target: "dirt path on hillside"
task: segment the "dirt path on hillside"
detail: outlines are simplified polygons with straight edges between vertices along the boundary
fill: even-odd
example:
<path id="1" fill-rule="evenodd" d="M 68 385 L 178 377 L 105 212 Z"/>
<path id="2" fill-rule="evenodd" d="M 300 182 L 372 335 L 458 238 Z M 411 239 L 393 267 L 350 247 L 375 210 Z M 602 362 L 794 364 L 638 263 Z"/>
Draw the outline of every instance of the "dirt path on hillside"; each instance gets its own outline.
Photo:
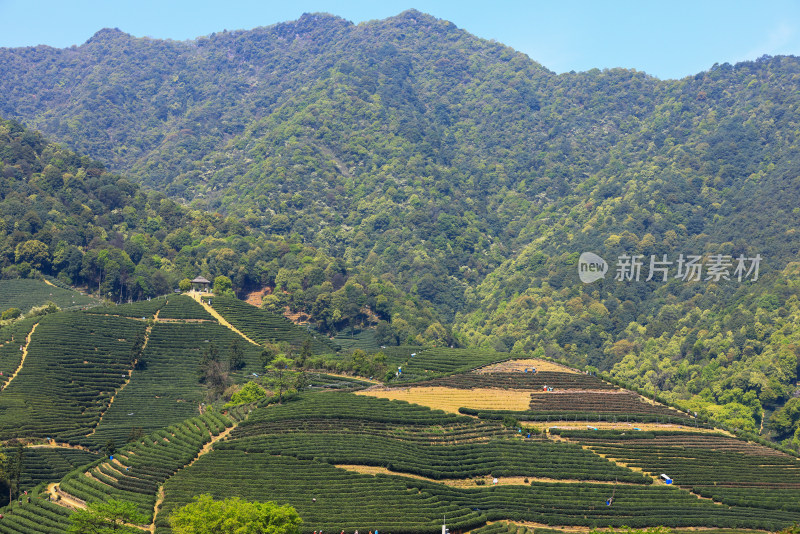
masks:
<path id="1" fill-rule="evenodd" d="M 467 488 L 486 487 L 495 485 L 491 476 L 485 476 L 463 479 L 435 479 L 413 474 L 392 471 L 384 467 L 344 464 L 336 464 L 335 467 L 363 474 L 375 475 L 382 474 L 412 478 L 455 487 Z M 571 483 L 578 484 L 589 483 L 593 484 L 616 485 L 643 485 L 627 482 L 618 482 L 594 480 L 560 479 L 555 479 L 544 477 L 505 476 L 497 478 L 497 485 L 528 485 L 532 482 L 555 483 Z"/>
<path id="2" fill-rule="evenodd" d="M 33 325 L 32 329 L 26 337 L 25 345 L 23 347 L 21 360 L 19 366 L 11 376 L 7 382 L 3 385 L 2 390 L 6 389 L 16 377 L 22 369 L 26 358 L 28 353 L 28 348 L 33 334 L 37 327 L 39 323 Z"/>
<path id="3" fill-rule="evenodd" d="M 343 374 L 344 373 L 337 373 L 322 369 L 314 369 L 307 372 L 311 373 L 315 373 L 327 375 L 335 377 L 345 378 L 358 380 L 363 382 L 370 383 L 376 385 L 382 385 L 383 383 L 377 380 L 372 379 L 359 376 Z"/>
<path id="4" fill-rule="evenodd" d="M 88 508 L 86 502 L 71 495 L 63 491 L 58 487 L 58 483 L 50 483 L 47 487 L 47 491 L 50 501 L 60 506 L 74 510 L 84 509 Z M 125 526 L 135 528 L 145 532 L 149 531 L 149 527 L 128 523 L 124 523 Z"/>
<path id="5" fill-rule="evenodd" d="M 88 452 L 92 452 L 89 448 L 81 445 L 74 445 L 72 444 L 55 442 L 54 440 L 50 440 L 48 443 L 28 444 L 25 446 L 28 448 L 59 448 L 76 450 L 80 450 Z"/>
<path id="6" fill-rule="evenodd" d="M 189 293 L 188 295 L 198 302 L 198 303 L 222 325 L 239 335 L 253 345 L 260 346 L 260 344 L 254 341 L 247 336 L 231 324 L 220 314 L 208 304 L 202 301 L 199 293 Z"/>
<path id="7" fill-rule="evenodd" d="M 86 502 L 75 497 L 63 491 L 59 488 L 59 483 L 50 483 L 47 487 L 47 491 L 51 501 L 61 506 L 77 510 L 78 509 L 84 509 L 87 507 Z"/>
<path id="8" fill-rule="evenodd" d="M 203 446 L 195 458 L 176 472 L 191 467 L 198 459 L 212 450 L 215 443 L 225 438 L 238 426 L 238 422 L 235 420 L 233 425 L 217 435 L 212 437 L 210 441 Z M 155 533 L 157 515 L 165 497 L 164 486 L 171 477 L 168 477 L 159 487 L 157 491 L 153 515 L 153 520 L 149 528 L 150 533 Z"/>

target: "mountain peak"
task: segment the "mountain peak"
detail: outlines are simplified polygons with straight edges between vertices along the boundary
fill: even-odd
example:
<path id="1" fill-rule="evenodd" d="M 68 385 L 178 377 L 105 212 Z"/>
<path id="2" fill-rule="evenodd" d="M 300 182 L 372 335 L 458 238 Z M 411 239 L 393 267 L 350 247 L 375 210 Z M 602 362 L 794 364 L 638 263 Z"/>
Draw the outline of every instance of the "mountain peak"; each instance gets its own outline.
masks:
<path id="1" fill-rule="evenodd" d="M 130 34 L 125 33 L 118 28 L 103 28 L 95 33 L 91 38 L 86 41 L 86 44 L 88 44 L 113 40 L 118 40 L 122 38 L 131 38 Z"/>

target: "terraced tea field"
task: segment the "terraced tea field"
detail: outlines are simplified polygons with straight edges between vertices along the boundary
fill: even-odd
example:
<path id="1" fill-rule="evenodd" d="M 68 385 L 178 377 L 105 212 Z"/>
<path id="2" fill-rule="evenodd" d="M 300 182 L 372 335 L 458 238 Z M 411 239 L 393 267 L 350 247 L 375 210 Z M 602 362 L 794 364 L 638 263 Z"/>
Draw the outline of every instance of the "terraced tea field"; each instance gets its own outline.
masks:
<path id="1" fill-rule="evenodd" d="M 416 381 L 439 376 L 457 373 L 465 373 L 487 365 L 511 359 L 508 354 L 482 349 L 464 349 L 430 348 L 413 352 L 404 363 L 398 365 L 400 372 L 397 381 Z"/>
<path id="2" fill-rule="evenodd" d="M 76 468 L 92 462 L 99 458 L 99 454 L 75 448 L 31 446 L 25 448 L 22 463 L 22 475 L 20 481 L 21 490 L 31 490 L 40 483 L 60 479 L 68 473 Z M 13 455 L 13 449 L 7 453 Z"/>
<path id="3" fill-rule="evenodd" d="M 379 349 L 373 330 L 361 330 L 359 331 L 348 331 L 337 334 L 333 341 L 340 349 L 347 350 L 361 349 L 367 352 L 377 352 Z"/>
<path id="4" fill-rule="evenodd" d="M 720 435 L 628 433 L 621 435 L 598 438 L 586 433 L 575 432 L 567 434 L 570 439 L 577 439 L 597 453 L 609 457 L 657 476 L 666 472 L 676 484 L 702 496 L 727 505 L 763 508 L 796 513 L 800 513 L 800 459 L 763 446 Z"/>
<path id="5" fill-rule="evenodd" d="M 248 343 L 225 327 L 221 326 L 198 304 L 188 297 L 178 295 L 138 303 L 94 308 L 85 312 L 69 312 L 18 321 L 0 330 L 0 383 L 4 385 L 0 398 L 0 438 L 44 438 L 96 448 L 104 446 L 111 438 L 118 444 L 124 443 L 133 430 L 145 433 L 171 425 L 197 414 L 205 391 L 197 378 L 197 368 L 203 352 L 213 346 L 225 359 L 237 342 L 245 360 L 244 368 L 230 374 L 235 382 L 243 382 L 254 373 L 261 373 L 261 348 Z M 141 357 L 143 365 L 134 370 L 132 351 L 137 340 L 145 346 Z"/>
<path id="6" fill-rule="evenodd" d="M 167 299 L 163 297 L 127 304 L 102 306 L 86 310 L 86 314 L 109 315 L 143 319 L 152 318 L 161 308 L 167 304 Z"/>
<path id="7" fill-rule="evenodd" d="M 444 515 L 451 531 L 476 529 L 483 534 L 516 534 L 625 526 L 776 531 L 800 520 L 800 460 L 783 452 L 717 432 L 701 421 L 594 377 L 544 360 L 509 360 L 509 355 L 485 350 L 403 347 L 385 348 L 388 361 L 403 371 L 383 386 L 353 377 L 311 372 L 307 389 L 279 406 L 267 399 L 222 413 L 217 409 L 198 415 L 205 394 L 196 374 L 201 356 L 213 347 L 224 359 L 237 343 L 247 364 L 231 376 L 240 383 L 261 372 L 261 347 L 245 340 L 302 342 L 309 334 L 284 319 L 230 299 L 214 299 L 214 313 L 182 294 L 149 301 L 59 314 L 16 322 L 0 330 L 0 372 L 18 372 L 0 393 L 0 438 L 54 439 L 50 447 L 29 447 L 24 457 L 22 483 L 29 495 L 1 511 L 0 533 L 59 533 L 67 531 L 70 508 L 114 498 L 132 502 L 148 520 L 142 530 L 169 534 L 168 515 L 200 493 L 292 504 L 304 519 L 303 532 L 376 529 L 386 534 L 439 532 Z M 111 440 L 118 446 L 112 458 L 98 453 Z M 315 351 L 330 350 L 329 340 L 316 340 Z M 665 486 L 660 473 L 668 473 L 675 482 Z"/>
<path id="8" fill-rule="evenodd" d="M 18 308 L 24 313 L 35 307 L 43 305 L 48 302 L 52 302 L 62 309 L 67 309 L 89 307 L 98 305 L 98 300 L 82 294 L 77 291 L 56 286 L 40 280 L 24 279 L 15 279 L 13 280 L 0 280 L 0 312 L 13 307 Z"/>
<path id="9" fill-rule="evenodd" d="M 617 386 L 585 373 L 556 370 L 529 372 L 531 359 L 516 372 L 509 372 L 512 361 L 488 365 L 471 371 L 411 382 L 395 381 L 385 388 L 370 388 L 361 394 L 408 401 L 439 409 L 454 411 L 483 418 L 500 420 L 508 416 L 524 421 L 572 421 L 624 423 L 632 422 L 686 425 L 698 428 L 707 425 L 684 413 L 644 398 L 632 392 L 620 390 Z M 557 363 L 551 369 L 558 369 Z M 427 351 L 421 353 L 423 358 Z"/>
<path id="10" fill-rule="evenodd" d="M 521 521 L 565 527 L 669 525 L 675 527 L 717 527 L 775 529 L 798 518 L 793 511 L 750 506 L 721 506 L 683 489 L 658 484 L 655 478 L 598 455 L 578 439 L 575 443 L 546 439 L 525 439 L 512 429 L 411 404 L 344 393 L 320 393 L 279 406 L 257 409 L 210 453 L 169 480 L 165 486 L 165 512 L 187 502 L 196 492 L 209 491 L 218 498 L 235 495 L 250 499 L 273 498 L 294 505 L 305 520 L 304 530 L 377 529 L 389 532 L 426 532 L 436 529 L 445 513 L 451 529 L 471 529 L 496 520 Z M 508 479 L 510 483 L 480 487 L 469 480 L 490 476 Z"/>
<path id="11" fill-rule="evenodd" d="M 158 316 L 160 320 L 170 319 L 206 321 L 214 321 L 214 318 L 200 305 L 193 299 L 185 295 L 175 295 L 168 297 L 167 302 L 160 310 Z"/>

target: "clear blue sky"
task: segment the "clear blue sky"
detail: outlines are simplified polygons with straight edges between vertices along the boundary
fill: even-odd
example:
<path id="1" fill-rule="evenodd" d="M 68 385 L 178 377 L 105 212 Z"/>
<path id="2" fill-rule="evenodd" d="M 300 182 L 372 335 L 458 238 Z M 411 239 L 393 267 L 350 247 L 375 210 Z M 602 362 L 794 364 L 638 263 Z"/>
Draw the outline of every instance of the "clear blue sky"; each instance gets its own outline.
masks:
<path id="1" fill-rule="evenodd" d="M 223 30 L 248 29 L 296 19 L 304 12 L 328 12 L 356 22 L 385 18 L 413 8 L 450 21 L 479 37 L 496 40 L 521 51 L 555 72 L 620 67 L 637 69 L 663 79 L 687 76 L 708 69 L 712 64 L 754 59 L 762 55 L 800 54 L 800 0 L 714 0 L 556 1 L 384 0 L 344 0 L 333 2 L 306 0 L 232 0 L 211 2 L 200 0 L 0 0 L 0 47 L 31 46 L 41 44 L 62 47 L 83 43 L 100 28 L 116 27 L 132 35 L 185 40 Z"/>

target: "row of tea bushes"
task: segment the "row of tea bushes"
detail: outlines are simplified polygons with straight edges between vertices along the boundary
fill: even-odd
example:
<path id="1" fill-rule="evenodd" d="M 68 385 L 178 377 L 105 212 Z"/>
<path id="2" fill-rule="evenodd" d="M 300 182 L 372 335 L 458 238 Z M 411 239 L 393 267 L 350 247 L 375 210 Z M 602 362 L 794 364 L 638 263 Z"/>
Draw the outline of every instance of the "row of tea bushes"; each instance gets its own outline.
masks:
<path id="1" fill-rule="evenodd" d="M 689 422 L 693 419 L 686 414 L 659 404 L 644 402 L 640 396 L 634 393 L 626 391 L 603 392 L 585 391 L 559 391 L 557 392 L 532 392 L 531 397 L 530 410 L 534 412 L 543 412 L 547 413 L 558 412 L 587 412 L 653 415 L 684 419 Z"/>
<path id="2" fill-rule="evenodd" d="M 326 392 L 317 394 L 308 394 L 300 396 L 298 400 L 266 410 L 256 410 L 249 419 L 237 428 L 237 432 L 263 421 L 273 421 L 287 419 L 317 418 L 332 419 L 355 419 L 406 425 L 446 425 L 470 422 L 470 418 L 406 402 L 340 392 Z"/>
<path id="3" fill-rule="evenodd" d="M 487 441 L 493 438 L 514 435 L 514 432 L 494 422 L 487 421 L 469 420 L 446 425 L 401 425 L 392 423 L 354 419 L 343 419 L 302 417 L 295 419 L 282 419 L 270 421 L 262 421 L 252 425 L 244 425 L 234 433 L 237 437 L 304 433 L 346 432 L 370 437 L 370 441 L 383 438 L 400 439 L 407 443 L 438 444 L 449 444 Z"/>
<path id="4" fill-rule="evenodd" d="M 609 422 L 652 423 L 673 424 L 703 428 L 711 428 L 708 423 L 679 414 L 669 415 L 657 413 L 613 412 L 608 413 L 587 411 L 522 411 L 500 410 L 487 410 L 463 407 L 458 410 L 463 414 L 477 417 L 488 420 L 502 420 L 511 418 L 524 422 L 558 422 L 562 421 L 573 422 Z"/>
<path id="5" fill-rule="evenodd" d="M 167 297 L 167 302 L 160 310 L 159 315 L 159 319 L 205 320 L 212 321 L 215 319 L 206 311 L 206 309 L 192 298 L 185 295 L 172 295 Z"/>
<path id="6" fill-rule="evenodd" d="M 36 307 L 52 302 L 62 309 L 78 308 L 97 305 L 98 301 L 91 297 L 81 294 L 74 290 L 50 285 L 40 280 L 26 279 L 11 279 L 7 280 L 0 280 L 0 312 L 12 307 L 18 308 L 24 313 L 28 312 L 31 308 Z"/>
<path id="7" fill-rule="evenodd" d="M 585 374 L 550 371 L 539 371 L 535 373 L 529 372 L 463 373 L 414 383 L 420 386 L 429 386 L 448 387 L 461 389 L 494 388 L 523 390 L 527 389 L 540 390 L 544 387 L 551 387 L 555 390 L 613 390 L 617 387 L 593 376 Z"/>
<path id="8" fill-rule="evenodd" d="M 576 440 L 600 454 L 618 459 L 626 464 L 656 475 L 667 473 L 676 484 L 688 488 L 701 495 L 726 505 L 759 508 L 800 513 L 800 459 L 764 446 L 721 434 L 715 434 L 624 432 L 615 433 L 608 431 L 600 435 L 590 432 L 561 432 L 562 436 Z"/>
<path id="9" fill-rule="evenodd" d="M 31 502 L 13 503 L 11 507 L 7 507 L 2 510 L 3 517 L 0 521 L 0 534 L 44 534 L 67 533 L 70 526 L 69 516 L 73 510 L 39 498 L 33 494 Z"/>
<path id="10" fill-rule="evenodd" d="M 160 297 L 149 300 L 145 300 L 128 304 L 112 305 L 97 307 L 86 310 L 86 313 L 96 315 L 113 315 L 117 316 L 144 319 L 152 318 L 167 302 L 166 297 Z"/>
<path id="11" fill-rule="evenodd" d="M 508 353 L 501 353 L 490 350 L 470 348 L 466 349 L 454 349 L 442 347 L 422 350 L 407 359 L 404 364 L 397 366 L 401 368 L 397 381 L 415 381 L 458 373 L 464 373 L 494 363 L 510 360 Z"/>
<path id="12" fill-rule="evenodd" d="M 68 473 L 76 468 L 90 463 L 98 459 L 98 454 L 80 449 L 53 447 L 26 447 L 24 451 L 20 481 L 20 490 L 30 490 L 39 484 L 45 482 L 54 482 L 59 480 Z M 13 450 L 5 450 L 5 455 L 13 455 Z"/>

